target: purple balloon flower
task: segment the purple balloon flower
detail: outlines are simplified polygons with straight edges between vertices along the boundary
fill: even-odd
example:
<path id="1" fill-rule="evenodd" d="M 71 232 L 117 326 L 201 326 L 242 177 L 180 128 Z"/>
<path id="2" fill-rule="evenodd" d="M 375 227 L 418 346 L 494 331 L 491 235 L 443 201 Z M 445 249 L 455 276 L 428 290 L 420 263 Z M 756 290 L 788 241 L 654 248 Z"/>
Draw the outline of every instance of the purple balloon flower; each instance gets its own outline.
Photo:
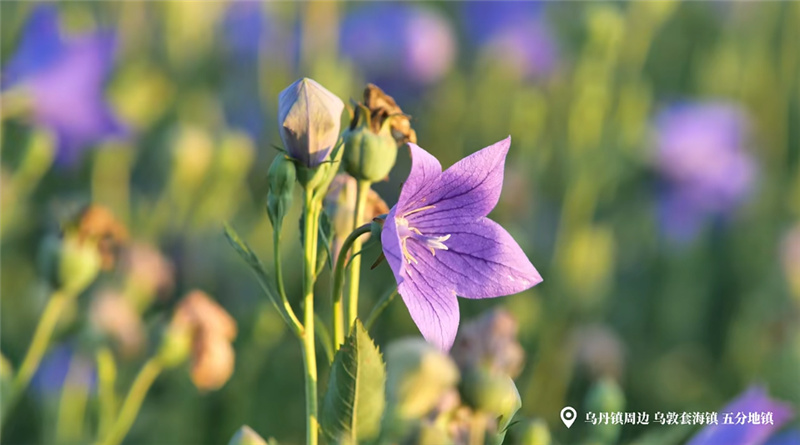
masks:
<path id="1" fill-rule="evenodd" d="M 748 122 L 744 113 L 736 107 L 720 103 L 690 103 L 672 106 L 660 114 L 656 119 L 657 164 L 665 185 L 661 195 L 660 207 L 661 219 L 665 233 L 673 239 L 686 240 L 693 238 L 706 220 L 710 217 L 729 215 L 748 198 L 755 180 L 755 162 L 745 149 Z"/>
<path id="2" fill-rule="evenodd" d="M 11 88 L 26 92 L 31 100 L 31 116 L 35 122 L 48 128 L 55 133 L 58 141 L 57 164 L 70 165 L 78 161 L 84 148 L 109 136 L 121 136 L 125 134 L 125 130 L 112 113 L 103 96 L 104 83 L 111 70 L 114 47 L 114 38 L 105 32 L 69 38 L 62 37 L 59 27 L 57 11 L 51 7 L 41 7 L 35 10 L 22 33 L 20 46 L 4 70 L 3 90 Z"/>
<path id="3" fill-rule="evenodd" d="M 35 392 L 41 395 L 57 394 L 62 390 L 71 369 L 76 374 L 72 376 L 74 384 L 80 384 L 92 389 L 96 383 L 96 372 L 91 361 L 86 359 L 78 354 L 72 345 L 60 345 L 55 348 L 44 357 L 31 382 L 31 386 Z"/>
<path id="4" fill-rule="evenodd" d="M 355 62 L 358 68 L 364 71 L 370 81 L 385 86 L 392 84 L 397 87 L 412 85 L 426 85 L 441 79 L 451 67 L 455 59 L 456 43 L 451 25 L 442 17 L 431 9 L 415 5 L 395 4 L 368 5 L 354 10 L 344 18 L 341 28 L 341 51 Z"/>
<path id="5" fill-rule="evenodd" d="M 559 58 L 558 44 L 547 22 L 543 12 L 543 2 L 493 1 L 474 1 L 463 4 L 463 18 L 468 37 L 501 64 L 515 68 L 522 75 L 529 78 L 535 78 L 547 76 L 556 68 Z"/>
<path id="6" fill-rule="evenodd" d="M 541 282 L 542 278 L 513 238 L 500 225 L 485 217 L 497 204 L 502 187 L 504 163 L 510 144 L 510 137 L 463 159 L 443 172 L 438 160 L 417 145 L 409 143 L 412 157 L 412 169 L 403 187 L 398 201 L 387 216 L 381 238 L 384 253 L 398 284 L 398 290 L 423 336 L 442 350 L 449 350 L 455 338 L 459 322 L 459 310 L 456 295 L 472 299 L 490 298 L 518 293 Z"/>
<path id="7" fill-rule="evenodd" d="M 770 398 L 764 388 L 759 386 L 754 386 L 734 400 L 719 412 L 719 424 L 706 426 L 686 444 L 689 445 L 757 445 L 765 443 L 771 436 L 793 417 L 793 410 L 788 404 Z M 735 419 L 738 413 L 743 413 L 746 421 L 742 424 L 735 424 Z M 751 413 L 758 413 L 759 424 L 751 423 L 748 418 Z M 731 415 L 733 424 L 724 424 L 724 417 L 727 413 Z M 767 420 L 760 414 L 770 414 L 772 423 L 766 423 L 761 420 Z"/>

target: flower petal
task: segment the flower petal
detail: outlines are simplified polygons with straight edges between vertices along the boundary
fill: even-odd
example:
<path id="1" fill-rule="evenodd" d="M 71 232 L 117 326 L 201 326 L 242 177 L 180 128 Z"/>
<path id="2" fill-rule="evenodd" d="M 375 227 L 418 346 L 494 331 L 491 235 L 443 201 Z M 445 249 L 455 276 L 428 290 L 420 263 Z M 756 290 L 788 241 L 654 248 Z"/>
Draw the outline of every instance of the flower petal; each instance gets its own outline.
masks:
<path id="1" fill-rule="evenodd" d="M 404 182 L 397 206 L 400 209 L 401 213 L 414 208 L 418 201 L 422 201 L 424 197 L 423 193 L 442 173 L 441 165 L 435 157 L 414 143 L 408 143 L 410 151 L 412 163 L 411 170 L 406 181 Z M 421 207 L 426 204 L 420 204 Z"/>
<path id="2" fill-rule="evenodd" d="M 437 250 L 435 255 L 419 256 L 420 261 L 434 261 L 438 263 L 429 267 L 437 269 L 450 279 L 458 295 L 463 297 L 472 299 L 489 298 L 514 294 L 530 288 L 541 282 L 542 278 L 520 247 L 506 230 L 489 218 L 481 218 L 469 225 L 452 225 L 446 232 L 451 236 L 445 243 L 449 250 Z"/>
<path id="3" fill-rule="evenodd" d="M 459 309 L 456 295 L 434 282 L 432 278 L 416 273 L 413 280 L 405 280 L 398 286 L 398 290 L 404 301 L 413 320 L 420 330 L 425 339 L 443 351 L 449 351 L 455 339 L 459 322 Z"/>
<path id="4" fill-rule="evenodd" d="M 397 233 L 395 216 L 397 207 L 396 205 L 390 211 L 386 218 L 381 234 L 381 241 L 383 253 L 393 272 L 395 279 L 399 286 L 403 281 L 403 256 L 401 243 Z"/>
<path id="5" fill-rule="evenodd" d="M 764 443 L 773 433 L 781 428 L 786 423 L 791 420 L 794 414 L 791 406 L 787 403 L 770 398 L 765 388 L 758 386 L 753 386 L 721 410 L 719 414 L 719 424 L 708 425 L 704 428 L 686 444 L 691 445 L 718 445 L 739 443 L 743 444 L 751 444 Z M 734 417 L 740 413 L 748 414 L 749 412 L 764 413 L 771 412 L 774 422 L 766 424 L 752 424 L 748 423 L 742 424 L 723 424 L 723 417 L 726 413 Z"/>
<path id="6" fill-rule="evenodd" d="M 446 170 L 436 181 L 429 184 L 420 194 L 426 201 L 416 204 L 417 207 L 433 204 L 434 208 L 412 215 L 413 225 L 424 232 L 428 224 L 436 225 L 445 220 L 455 223 L 467 223 L 476 218 L 484 217 L 496 206 L 502 189 L 504 165 L 511 139 L 509 137 L 461 160 Z"/>

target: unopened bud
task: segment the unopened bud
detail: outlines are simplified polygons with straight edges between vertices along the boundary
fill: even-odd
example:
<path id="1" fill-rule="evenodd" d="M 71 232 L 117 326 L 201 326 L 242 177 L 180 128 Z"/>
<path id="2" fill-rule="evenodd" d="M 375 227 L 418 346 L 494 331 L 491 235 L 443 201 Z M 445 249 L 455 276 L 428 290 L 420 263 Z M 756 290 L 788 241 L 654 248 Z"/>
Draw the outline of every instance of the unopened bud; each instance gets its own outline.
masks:
<path id="1" fill-rule="evenodd" d="M 327 159 L 339 139 L 341 116 L 344 106 L 343 101 L 314 80 L 307 78 L 303 78 L 298 80 L 281 92 L 279 96 L 279 104 L 278 117 L 281 138 L 288 155 L 307 168 L 314 169 Z"/>
<path id="2" fill-rule="evenodd" d="M 401 419 L 413 419 L 421 417 L 431 411 L 448 391 L 454 387 L 459 378 L 458 369 L 450 358 L 428 343 L 420 339 L 405 339 L 390 344 L 386 350 L 387 376 L 387 396 L 392 416 Z"/>
<path id="3" fill-rule="evenodd" d="M 40 267 L 43 274 L 54 288 L 63 290 L 70 293 L 79 293 L 90 285 L 101 270 L 102 258 L 98 249 L 97 242 L 88 240 L 82 241 L 74 234 L 70 234 L 61 238 L 54 235 L 46 237 L 40 249 Z"/>
<path id="4" fill-rule="evenodd" d="M 372 182 L 385 180 L 395 163 L 397 155 L 397 145 L 391 134 L 388 119 L 376 134 L 370 128 L 370 122 L 369 111 L 360 104 L 355 111 L 355 126 L 345 131 L 344 136 L 345 149 L 344 162 L 346 171 L 355 178 Z"/>
<path id="5" fill-rule="evenodd" d="M 498 415 L 513 415 L 521 405 L 521 399 L 518 391 L 512 379 L 506 375 L 497 373 L 490 373 L 482 369 L 475 368 L 467 371 L 461 384 L 465 401 L 477 410 Z"/>
<path id="6" fill-rule="evenodd" d="M 285 156 L 279 155 L 274 160 L 268 172 L 269 190 L 267 200 L 267 209 L 269 218 L 274 228 L 280 227 L 285 216 L 288 212 L 291 206 L 293 195 L 293 190 L 296 179 L 296 171 L 295 164 Z"/>
<path id="7" fill-rule="evenodd" d="M 541 419 L 537 419 L 530 422 L 522 428 L 519 443 L 522 445 L 550 445 L 552 441 L 551 435 L 548 427 L 545 421 Z"/>
<path id="8" fill-rule="evenodd" d="M 589 391 L 586 397 L 585 405 L 588 412 L 614 413 L 624 411 L 625 405 L 625 398 L 624 394 L 615 381 L 609 378 L 605 378 L 596 382 Z M 591 429 L 591 441 L 595 443 L 606 444 L 617 443 L 620 432 L 620 424 L 595 425 Z"/>
<path id="9" fill-rule="evenodd" d="M 416 135 L 410 124 L 410 120 L 392 98 L 375 85 L 369 83 L 364 92 L 364 103 L 356 103 L 349 129 L 344 134 L 345 149 L 344 162 L 346 171 L 355 178 L 375 182 L 386 179 L 396 160 L 398 147 L 408 142 L 416 142 Z"/>
<path id="10" fill-rule="evenodd" d="M 236 433 L 232 438 L 228 444 L 229 445 L 267 445 L 267 442 L 259 435 L 247 425 L 243 425 Z"/>

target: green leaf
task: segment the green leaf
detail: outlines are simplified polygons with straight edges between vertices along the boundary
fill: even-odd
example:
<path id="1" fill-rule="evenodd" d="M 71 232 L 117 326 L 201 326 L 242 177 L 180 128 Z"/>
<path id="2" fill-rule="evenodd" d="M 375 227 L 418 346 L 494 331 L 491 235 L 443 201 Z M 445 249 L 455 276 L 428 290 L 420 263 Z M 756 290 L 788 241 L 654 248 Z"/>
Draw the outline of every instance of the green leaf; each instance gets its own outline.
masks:
<path id="1" fill-rule="evenodd" d="M 359 320 L 356 321 L 348 337 L 336 354 L 332 366 L 327 390 L 322 404 L 321 423 L 323 431 L 334 443 L 355 443 L 376 438 L 380 431 L 380 425 L 385 406 L 385 393 L 386 373 L 381 354 Z"/>
<path id="2" fill-rule="evenodd" d="M 279 299 L 277 291 L 273 286 L 272 281 L 266 272 L 260 260 L 252 250 L 240 237 L 232 227 L 225 223 L 224 226 L 226 238 L 234 249 L 239 255 L 248 265 L 255 274 L 262 289 L 272 302 L 275 308 L 289 325 L 291 325 L 286 314 L 278 303 Z"/>

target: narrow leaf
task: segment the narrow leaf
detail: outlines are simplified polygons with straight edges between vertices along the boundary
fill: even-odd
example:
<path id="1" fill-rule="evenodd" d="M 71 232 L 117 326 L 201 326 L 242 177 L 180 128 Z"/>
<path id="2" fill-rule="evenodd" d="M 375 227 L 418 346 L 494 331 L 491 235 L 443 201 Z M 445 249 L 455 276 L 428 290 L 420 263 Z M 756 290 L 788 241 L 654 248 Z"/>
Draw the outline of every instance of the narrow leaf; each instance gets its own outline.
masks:
<path id="1" fill-rule="evenodd" d="M 331 441 L 338 443 L 354 443 L 377 438 L 385 405 L 385 393 L 386 373 L 381 354 L 359 320 L 356 320 L 347 339 L 337 352 L 332 365 L 327 391 L 322 404 L 321 423 L 323 431 Z"/>
<path id="2" fill-rule="evenodd" d="M 278 303 L 279 299 L 277 291 L 272 285 L 272 281 L 266 272 L 260 260 L 247 244 L 243 241 L 235 230 L 226 223 L 224 226 L 226 238 L 234 249 L 239 255 L 248 265 L 254 273 L 262 289 L 272 302 L 275 308 L 288 324 L 291 325 L 288 316 Z"/>

